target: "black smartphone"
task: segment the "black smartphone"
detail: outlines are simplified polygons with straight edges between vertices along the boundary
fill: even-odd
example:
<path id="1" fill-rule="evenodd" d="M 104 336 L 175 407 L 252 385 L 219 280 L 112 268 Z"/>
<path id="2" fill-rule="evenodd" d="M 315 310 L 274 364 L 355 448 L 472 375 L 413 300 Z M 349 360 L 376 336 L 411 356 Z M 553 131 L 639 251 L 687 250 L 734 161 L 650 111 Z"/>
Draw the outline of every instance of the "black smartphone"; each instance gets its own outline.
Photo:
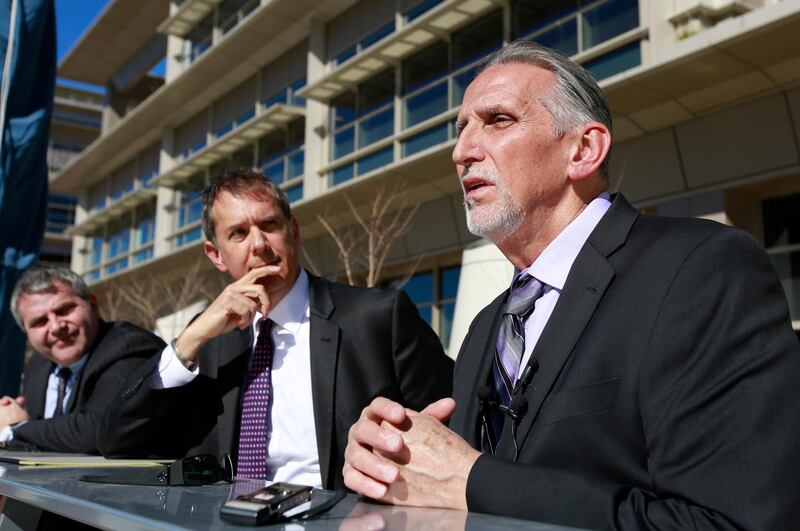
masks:
<path id="1" fill-rule="evenodd" d="M 232 523 L 243 525 L 261 525 L 275 522 L 289 510 L 310 500 L 312 487 L 281 482 L 276 482 L 269 486 L 259 489 L 247 494 L 238 496 L 224 504 L 220 511 L 221 518 Z"/>

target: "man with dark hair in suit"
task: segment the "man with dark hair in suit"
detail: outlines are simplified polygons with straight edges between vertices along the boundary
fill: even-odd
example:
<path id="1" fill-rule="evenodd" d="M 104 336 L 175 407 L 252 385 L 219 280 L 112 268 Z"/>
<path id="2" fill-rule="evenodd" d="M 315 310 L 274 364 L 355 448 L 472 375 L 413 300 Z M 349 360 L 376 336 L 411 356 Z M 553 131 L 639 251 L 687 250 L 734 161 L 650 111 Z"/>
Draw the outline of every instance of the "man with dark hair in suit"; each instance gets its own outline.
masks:
<path id="1" fill-rule="evenodd" d="M 605 97 L 593 78 L 570 59 L 534 43 L 518 41 L 490 56 L 465 93 L 457 121 L 458 140 L 452 155 L 464 193 L 469 230 L 492 241 L 517 269 L 512 287 L 475 317 L 457 360 L 453 396 L 416 413 L 384 398 L 375 399 L 351 430 L 344 470 L 345 484 L 362 494 L 396 504 L 446 507 L 505 515 L 592 529 L 793 529 L 800 523 L 800 457 L 800 348 L 791 328 L 785 296 L 767 255 L 750 235 L 711 221 L 640 216 L 621 195 L 608 195 L 607 161 L 611 143 L 611 117 Z"/>
<path id="2" fill-rule="evenodd" d="M 22 328 L 35 351 L 24 372 L 23 395 L 16 398 L 7 396 L 0 399 L 0 441 L 12 448 L 38 449 L 47 451 L 98 453 L 97 437 L 98 423 L 112 397 L 116 395 L 132 370 L 164 347 L 164 342 L 150 332 L 126 322 L 105 322 L 100 319 L 96 300 L 80 276 L 66 268 L 38 267 L 25 272 L 15 286 L 11 299 L 11 311 L 18 325 Z"/>
<path id="3" fill-rule="evenodd" d="M 103 454 L 177 456 L 195 453 L 232 454 L 237 476 L 286 481 L 330 488 L 343 487 L 341 468 L 348 429 L 362 409 L 376 396 L 385 396 L 410 407 L 420 408 L 432 400 L 451 395 L 452 361 L 445 356 L 440 342 L 403 291 L 349 287 L 307 274 L 299 265 L 300 231 L 283 190 L 257 172 L 236 169 L 213 181 L 203 193 L 204 251 L 216 268 L 232 276 L 233 282 L 148 366 L 142 367 L 111 409 L 102 446 Z"/>

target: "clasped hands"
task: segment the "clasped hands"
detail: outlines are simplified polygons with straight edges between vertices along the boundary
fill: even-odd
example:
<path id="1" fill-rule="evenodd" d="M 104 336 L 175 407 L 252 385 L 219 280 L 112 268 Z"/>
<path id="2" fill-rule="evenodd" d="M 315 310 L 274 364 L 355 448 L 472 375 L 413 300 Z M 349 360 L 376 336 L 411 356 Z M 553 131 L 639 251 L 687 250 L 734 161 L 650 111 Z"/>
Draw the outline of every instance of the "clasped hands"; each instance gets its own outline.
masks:
<path id="1" fill-rule="evenodd" d="M 396 505 L 419 506 L 467 510 L 466 489 L 469 473 L 480 453 L 442 423 L 451 416 L 456 404 L 450 397 L 432 403 L 421 412 L 415 412 L 385 398 L 377 398 L 362 411 L 359 420 L 350 428 L 343 470 L 344 480 L 347 487 L 365 496 Z"/>
<path id="2" fill-rule="evenodd" d="M 22 396 L 15 398 L 8 396 L 0 397 L 0 430 L 9 425 L 12 425 L 25 420 L 29 420 L 28 414 L 24 407 L 25 400 Z"/>

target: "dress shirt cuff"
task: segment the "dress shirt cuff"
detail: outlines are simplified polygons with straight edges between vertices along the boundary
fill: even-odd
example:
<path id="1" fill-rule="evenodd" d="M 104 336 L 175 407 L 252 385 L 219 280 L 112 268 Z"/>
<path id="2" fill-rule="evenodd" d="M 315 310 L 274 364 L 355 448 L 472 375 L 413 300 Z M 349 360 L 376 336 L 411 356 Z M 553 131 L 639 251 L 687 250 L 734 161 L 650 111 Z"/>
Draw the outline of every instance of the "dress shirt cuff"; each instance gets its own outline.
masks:
<path id="1" fill-rule="evenodd" d="M 5 426 L 0 432 L 0 443 L 4 443 L 6 444 L 10 442 L 14 439 L 14 429 L 23 425 L 27 423 L 27 420 L 24 420 L 17 423 L 10 425 Z"/>
<path id="2" fill-rule="evenodd" d="M 183 386 L 193 381 L 199 373 L 199 365 L 191 372 L 179 362 L 172 347 L 168 345 L 162 352 L 159 363 L 150 378 L 149 383 L 151 389 L 163 389 Z"/>

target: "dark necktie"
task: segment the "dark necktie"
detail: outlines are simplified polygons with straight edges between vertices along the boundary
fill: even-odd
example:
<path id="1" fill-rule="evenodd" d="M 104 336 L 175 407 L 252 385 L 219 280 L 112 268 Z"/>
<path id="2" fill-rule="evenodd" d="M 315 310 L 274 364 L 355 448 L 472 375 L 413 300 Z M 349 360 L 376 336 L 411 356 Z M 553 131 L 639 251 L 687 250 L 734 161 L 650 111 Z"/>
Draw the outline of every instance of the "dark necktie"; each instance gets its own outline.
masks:
<path id="1" fill-rule="evenodd" d="M 525 349 L 525 334 L 524 325 L 526 320 L 534 310 L 535 301 L 543 294 L 543 284 L 528 274 L 517 277 L 512 285 L 511 292 L 504 309 L 496 346 L 496 353 L 493 365 L 493 385 L 496 397 L 502 405 L 508 406 L 511 401 L 513 388 L 520 369 L 520 365 Z M 495 443 L 499 438 L 505 417 L 498 408 L 493 408 L 489 418 L 490 435 Z"/>
<path id="2" fill-rule="evenodd" d="M 268 480 L 267 449 L 272 430 L 271 421 L 271 405 L 272 397 L 271 372 L 273 353 L 273 345 L 271 337 L 272 321 L 263 317 L 259 323 L 259 332 L 252 358 L 246 384 L 242 393 L 237 468 L 237 476 Z"/>
<path id="3" fill-rule="evenodd" d="M 67 367 L 62 367 L 57 370 L 57 375 L 58 379 L 56 403 L 53 415 L 54 418 L 63 414 L 63 404 L 66 392 L 66 385 L 72 373 L 72 371 Z"/>

